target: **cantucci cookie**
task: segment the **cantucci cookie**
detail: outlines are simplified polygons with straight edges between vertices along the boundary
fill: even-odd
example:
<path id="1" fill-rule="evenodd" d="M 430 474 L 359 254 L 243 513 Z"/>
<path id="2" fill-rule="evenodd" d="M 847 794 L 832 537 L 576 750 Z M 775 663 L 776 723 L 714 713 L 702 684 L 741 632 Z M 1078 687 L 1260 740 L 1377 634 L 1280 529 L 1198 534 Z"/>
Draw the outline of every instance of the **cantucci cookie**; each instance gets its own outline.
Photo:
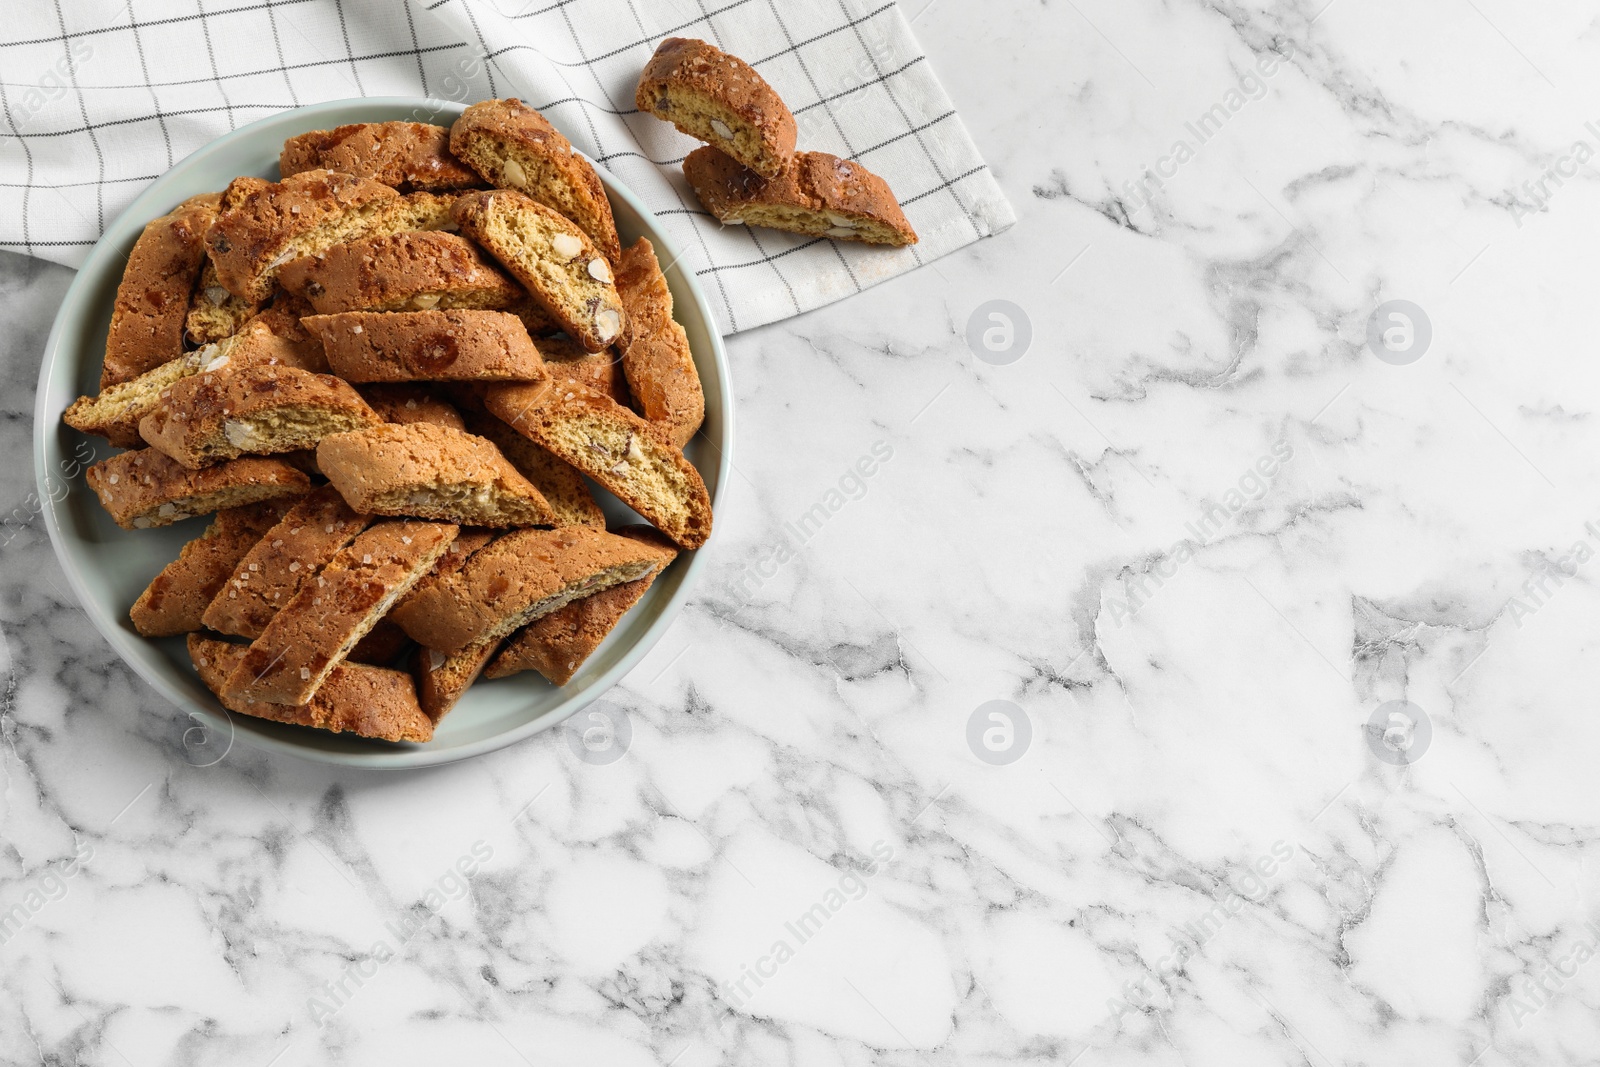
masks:
<path id="1" fill-rule="evenodd" d="M 399 626 L 386 618 L 378 621 L 374 626 L 348 654 L 347 661 L 380 666 L 392 666 L 399 656 L 415 645 Z M 419 690 L 419 702 L 422 695 Z"/>
<path id="2" fill-rule="evenodd" d="M 821 152 L 800 152 L 783 174 L 767 179 L 714 148 L 695 149 L 683 162 L 684 174 L 703 205 L 723 223 L 756 225 L 813 236 L 853 240 L 879 245 L 902 246 L 917 243 L 917 237 L 886 182 L 860 164 Z"/>
<path id="3" fill-rule="evenodd" d="M 408 673 L 355 663 L 346 663 L 334 668 L 314 697 L 299 705 L 266 702 L 228 694 L 226 684 L 246 656 L 246 646 L 190 634 L 188 652 L 200 678 L 230 712 L 280 722 L 394 742 L 426 742 L 432 738 L 433 724 L 418 704 L 414 682 Z"/>
<path id="4" fill-rule="evenodd" d="M 167 565 L 151 582 L 131 607 L 130 618 L 137 632 L 147 637 L 166 637 L 201 630 L 205 609 L 229 578 L 239 561 L 279 519 L 284 509 L 284 501 L 276 500 L 220 510 L 201 536 L 183 545 L 179 557 Z"/>
<path id="5" fill-rule="evenodd" d="M 319 337 L 333 372 L 352 382 L 471 381 L 540 380 L 546 376 L 542 358 L 523 323 L 514 315 L 489 309 L 403 312 L 354 312 L 306 317 L 305 325 Z"/>
<path id="6" fill-rule="evenodd" d="M 241 458 L 199 470 L 189 470 L 155 449 L 148 448 L 116 454 L 89 467 L 86 480 L 116 524 L 128 530 L 163 526 L 199 515 L 271 499 L 300 495 L 310 490 L 310 481 L 306 474 L 279 459 L 260 457 Z"/>
<path id="7" fill-rule="evenodd" d="M 420 705 L 436 725 L 474 682 L 502 644 L 499 637 L 472 644 L 450 656 L 418 645 L 413 653 L 412 668 Z"/>
<path id="8" fill-rule="evenodd" d="M 275 614 L 296 595 L 299 588 L 372 522 L 372 516 L 352 511 L 335 489 L 324 486 L 299 499 L 268 532 L 243 556 L 203 612 L 202 623 L 212 631 L 254 639 L 260 635 Z"/>
<path id="9" fill-rule="evenodd" d="M 458 531 L 453 524 L 393 521 L 372 525 L 336 555 L 313 580 L 307 582 L 273 618 L 238 663 L 221 691 L 224 698 L 302 705 L 310 701 L 330 672 L 340 665 L 351 650 L 446 550 Z"/>
<path id="10" fill-rule="evenodd" d="M 489 386 L 484 397 L 487 409 L 517 430 L 598 482 L 684 549 L 699 548 L 711 533 L 712 517 L 709 495 L 698 471 L 642 418 L 608 398 L 573 381 L 551 381 L 532 385 L 504 384 Z"/>
<path id="11" fill-rule="evenodd" d="M 498 638 L 581 597 L 645 576 L 662 565 L 661 551 L 634 540 L 589 527 L 576 526 L 550 530 L 521 529 L 505 534 L 471 556 L 460 569 L 444 577 L 395 609 L 393 617 L 420 645 L 450 655 L 473 644 Z"/>
<path id="12" fill-rule="evenodd" d="M 508 462 L 490 440 L 425 422 L 402 424 L 387 423 L 358 431 L 328 435 L 317 448 L 318 467 L 352 507 L 371 514 L 421 517 L 466 524 L 498 527 L 554 524 L 554 514 L 542 494 Z"/>
<path id="13" fill-rule="evenodd" d="M 400 198 L 394 189 L 373 180 L 325 170 L 315 170 L 293 175 L 278 183 L 262 183 L 254 179 L 242 195 L 225 194 L 226 205 L 206 235 L 206 242 L 220 282 L 229 292 L 250 300 L 262 300 L 270 295 L 280 267 L 295 258 L 316 254 L 335 244 L 363 233 L 372 220 Z"/>
<path id="14" fill-rule="evenodd" d="M 497 190 L 463 195 L 454 204 L 453 215 L 464 233 L 482 246 L 514 276 L 571 337 L 591 352 L 600 351 L 623 334 L 625 317 L 609 261 L 576 224 L 518 191 Z"/>
<path id="15" fill-rule="evenodd" d="M 234 334 L 250 319 L 263 309 L 265 302 L 248 299 L 231 294 L 221 282 L 214 263 L 206 256 L 188 306 L 185 331 L 189 340 L 197 345 L 215 342 Z"/>
<path id="16" fill-rule="evenodd" d="M 348 383 L 339 378 L 282 366 L 258 365 L 202 372 L 183 379 L 166 389 L 150 412 L 140 421 L 140 434 L 147 443 L 193 470 L 245 454 L 270 454 L 314 447 L 328 435 L 382 424 L 380 419 Z"/>
<path id="17" fill-rule="evenodd" d="M 615 346 L 596 352 L 590 352 L 568 338 L 557 337 L 539 340 L 538 346 L 544 360 L 548 377 L 576 381 L 597 392 L 610 397 L 625 407 L 631 404 L 631 397 L 621 358 Z"/>
<path id="18" fill-rule="evenodd" d="M 423 384 L 372 384 L 360 386 L 357 390 L 384 422 L 405 424 L 423 422 L 461 431 L 466 429 L 464 419 L 458 410 L 446 400 L 436 396 Z"/>
<path id="19" fill-rule="evenodd" d="M 515 98 L 483 101 L 469 106 L 451 127 L 450 149 L 480 173 L 490 184 L 521 191 L 576 223 L 613 263 L 620 254 L 620 246 L 608 198 L 595 170 L 539 112 Z"/>
<path id="20" fill-rule="evenodd" d="M 286 289 L 304 296 L 319 315 L 362 310 L 388 311 L 475 308 L 503 309 L 527 299 L 526 292 L 465 239 L 452 234 L 430 231 L 403 233 L 337 244 L 319 255 L 303 257 L 285 265 L 278 280 Z"/>
<path id="21" fill-rule="evenodd" d="M 182 355 L 188 305 L 205 258 L 204 236 L 217 215 L 222 197 L 214 193 L 187 199 L 170 213 L 147 223 L 130 254 L 114 301 L 101 374 L 101 389 L 126 381 Z"/>
<path id="22" fill-rule="evenodd" d="M 513 429 L 497 417 L 482 409 L 480 399 L 478 407 L 466 406 L 463 411 L 468 430 L 493 442 L 518 471 L 540 490 L 550 506 L 557 526 L 586 525 L 603 529 L 606 525 L 604 512 L 596 502 L 581 473 L 575 468 Z"/>
<path id="23" fill-rule="evenodd" d="M 681 448 L 694 436 L 705 418 L 703 390 L 685 331 L 674 319 L 672 296 L 652 246 L 643 236 L 623 252 L 616 283 L 630 325 L 622 350 L 621 364 L 632 396 L 643 416 L 662 430 L 669 441 Z"/>
<path id="24" fill-rule="evenodd" d="M 796 122 L 786 105 L 766 81 L 747 63 L 702 40 L 672 37 L 662 41 L 640 75 L 634 100 L 639 109 L 672 123 L 680 131 L 716 147 L 747 167 L 763 175 L 776 176 L 786 168 L 796 148 Z"/>
<path id="25" fill-rule="evenodd" d="M 280 174 L 284 177 L 314 169 L 327 169 L 372 179 L 403 191 L 423 190 L 436 191 L 481 186 L 481 178 L 449 152 L 449 129 L 427 123 L 392 121 L 343 125 L 330 130 L 313 131 L 286 140 L 279 157 Z"/>

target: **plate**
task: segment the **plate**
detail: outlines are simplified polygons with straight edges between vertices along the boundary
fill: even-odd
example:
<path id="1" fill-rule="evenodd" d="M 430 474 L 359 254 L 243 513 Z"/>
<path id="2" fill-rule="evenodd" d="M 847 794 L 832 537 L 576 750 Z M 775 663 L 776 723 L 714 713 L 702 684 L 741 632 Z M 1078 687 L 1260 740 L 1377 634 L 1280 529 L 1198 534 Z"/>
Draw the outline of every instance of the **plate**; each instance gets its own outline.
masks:
<path id="1" fill-rule="evenodd" d="M 220 190 L 238 174 L 277 179 L 277 158 L 285 138 L 346 123 L 397 120 L 431 121 L 448 126 L 464 105 L 404 98 L 370 98 L 318 104 L 286 112 L 244 126 L 200 149 L 150 185 L 106 231 L 69 287 L 44 350 L 35 413 L 35 472 L 46 528 L 64 571 L 88 616 L 121 658 L 193 722 L 182 733 L 192 763 L 216 763 L 238 742 L 328 763 L 374 768 L 408 768 L 442 764 L 487 753 L 553 727 L 602 696 L 652 649 L 679 612 L 706 561 L 707 548 L 680 555 L 565 687 L 553 687 L 534 672 L 474 685 L 440 724 L 432 741 L 419 745 L 385 743 L 230 714 L 198 680 L 181 638 L 149 640 L 133 630 L 127 611 L 153 576 L 211 521 L 202 516 L 159 529 L 126 532 L 112 522 L 83 478 L 86 465 L 117 451 L 101 439 L 84 436 L 61 422 L 62 411 L 79 395 L 96 392 L 112 304 L 128 254 L 145 224 L 193 195 Z M 692 275 L 668 267 L 677 320 L 685 329 L 705 392 L 706 423 L 684 452 L 702 474 L 717 511 L 732 468 L 732 397 L 727 358 L 707 302 Z M 672 264 L 680 254 L 639 199 L 598 167 L 624 245 L 643 235 L 650 239 L 663 263 Z M 595 493 L 613 521 L 640 521 L 624 506 L 599 489 Z"/>

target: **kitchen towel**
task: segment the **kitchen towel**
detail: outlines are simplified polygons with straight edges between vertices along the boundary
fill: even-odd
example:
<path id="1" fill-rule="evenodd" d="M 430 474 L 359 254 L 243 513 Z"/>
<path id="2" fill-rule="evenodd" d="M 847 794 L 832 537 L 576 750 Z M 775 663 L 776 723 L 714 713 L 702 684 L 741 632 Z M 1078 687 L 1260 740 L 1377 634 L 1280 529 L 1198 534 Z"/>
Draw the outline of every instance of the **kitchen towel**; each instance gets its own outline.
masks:
<path id="1" fill-rule="evenodd" d="M 635 192 L 663 223 L 729 333 L 777 321 L 860 291 L 1009 226 L 1015 218 L 894 1 L 874 0 L 25 0 L 7 5 L 0 40 L 0 247 L 77 266 L 107 224 L 150 182 L 191 152 L 230 130 L 283 109 L 345 97 L 400 96 L 461 103 L 514 94 L 543 111 L 575 144 Z M 662 37 L 697 36 L 751 62 L 785 99 L 798 120 L 799 146 L 858 160 L 889 181 L 921 239 L 914 247 L 892 250 L 718 223 L 701 208 L 681 174 L 680 161 L 698 143 L 632 105 L 637 75 Z"/>

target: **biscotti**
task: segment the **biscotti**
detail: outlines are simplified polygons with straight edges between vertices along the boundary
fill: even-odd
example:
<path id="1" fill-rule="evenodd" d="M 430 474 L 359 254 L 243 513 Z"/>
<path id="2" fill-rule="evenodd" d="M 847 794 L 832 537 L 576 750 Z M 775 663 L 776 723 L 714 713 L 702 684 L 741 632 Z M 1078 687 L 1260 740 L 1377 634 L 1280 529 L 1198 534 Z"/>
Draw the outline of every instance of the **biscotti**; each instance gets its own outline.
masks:
<path id="1" fill-rule="evenodd" d="M 393 521 L 374 524 L 343 549 L 274 616 L 229 677 L 223 691 L 227 697 L 296 705 L 308 703 L 328 675 L 373 626 L 449 546 L 458 531 L 454 524 Z"/>
<path id="2" fill-rule="evenodd" d="M 324 486 L 299 499 L 239 562 L 203 612 L 203 625 L 218 632 L 253 639 L 259 636 L 276 613 L 295 596 L 304 583 L 370 524 L 372 516 L 353 511 L 333 488 Z"/>
<path id="3" fill-rule="evenodd" d="M 663 40 L 640 74 L 634 101 L 639 109 L 672 123 L 679 131 L 710 144 L 757 173 L 771 177 L 782 173 L 794 154 L 797 128 L 791 112 L 770 85 L 747 63 L 702 40 L 672 37 Z"/>
<path id="4" fill-rule="evenodd" d="M 386 422 L 404 424 L 426 422 L 460 431 L 466 430 L 464 419 L 458 410 L 447 401 L 435 395 L 425 385 L 402 383 L 372 384 L 360 386 L 357 390 L 378 415 Z"/>
<path id="5" fill-rule="evenodd" d="M 85 478 L 115 522 L 126 530 L 164 526 L 201 514 L 275 498 L 301 495 L 311 488 L 307 475 L 281 460 L 263 457 L 244 457 L 199 470 L 189 470 L 155 449 L 148 448 L 116 454 L 89 467 Z"/>
<path id="6" fill-rule="evenodd" d="M 282 177 L 317 169 L 327 169 L 372 179 L 402 191 L 424 190 L 433 191 L 468 188 L 483 184 L 478 175 L 449 152 L 449 129 L 420 122 L 392 121 L 343 125 L 330 130 L 313 131 L 286 140 L 281 151 L 279 164 Z"/>
<path id="7" fill-rule="evenodd" d="M 250 300 L 261 300 L 270 295 L 280 267 L 295 258 L 315 254 L 335 244 L 361 234 L 371 220 L 400 197 L 393 188 L 372 180 L 325 170 L 315 170 L 293 175 L 278 183 L 250 184 L 249 192 L 237 198 L 237 206 L 225 206 L 205 237 L 220 283 L 232 293 Z"/>
<path id="8" fill-rule="evenodd" d="M 500 646 L 501 638 L 492 638 L 471 645 L 453 654 L 448 655 L 418 645 L 412 656 L 412 671 L 422 709 L 436 725 L 478 677 Z"/>
<path id="9" fill-rule="evenodd" d="M 215 342 L 234 334 L 252 317 L 265 307 L 265 300 L 252 300 L 232 294 L 222 285 L 214 264 L 207 255 L 190 300 L 186 317 L 186 333 L 189 340 L 196 344 Z"/>
<path id="10" fill-rule="evenodd" d="M 765 178 L 714 148 L 696 149 L 683 162 L 684 175 L 705 208 L 723 223 L 757 225 L 806 235 L 859 241 L 879 245 L 902 246 L 916 243 L 917 238 L 887 183 L 858 163 L 821 152 L 799 152 L 788 168 L 775 177 Z"/>
<path id="11" fill-rule="evenodd" d="M 180 380 L 166 390 L 140 424 L 140 434 L 147 443 L 193 470 L 247 453 L 278 453 L 313 447 L 328 435 L 382 424 L 380 419 L 348 383 L 337 377 L 277 366 L 250 366 L 203 372 Z"/>
<path id="12" fill-rule="evenodd" d="M 501 535 L 502 531 L 478 527 L 461 527 L 456 537 L 430 570 L 415 583 L 409 592 L 396 603 L 397 610 L 410 599 L 427 596 L 429 591 L 446 577 L 460 570 L 473 555 Z"/>
<path id="13" fill-rule="evenodd" d="M 373 627 L 352 649 L 346 661 L 381 666 L 391 666 L 402 653 L 413 647 L 414 643 L 398 625 L 385 618 L 378 621 Z M 422 695 L 419 690 L 419 702 Z"/>
<path id="14" fill-rule="evenodd" d="M 352 382 L 469 381 L 540 380 L 546 375 L 540 353 L 519 318 L 504 312 L 484 310 L 409 311 L 405 312 L 351 312 L 307 317 L 304 324 L 318 335 L 333 372 Z"/>
<path id="15" fill-rule="evenodd" d="M 394 742 L 425 742 L 431 739 L 434 726 L 418 705 L 414 682 L 408 673 L 350 662 L 335 667 L 312 699 L 301 705 L 272 703 L 227 693 L 227 680 L 236 672 L 246 655 L 246 647 L 193 634 L 188 639 L 189 655 L 203 683 L 215 693 L 227 711 L 263 719 Z"/>
<path id="16" fill-rule="evenodd" d="M 624 527 L 616 532 L 656 548 L 661 554 L 661 567 L 634 581 L 623 583 L 575 601 L 532 622 L 508 640 L 484 672 L 487 678 L 499 678 L 534 669 L 556 686 L 565 685 L 622 618 L 640 600 L 663 569 L 677 556 L 676 548 L 655 530 L 640 526 Z"/>
<path id="17" fill-rule="evenodd" d="M 531 385 L 503 384 L 488 386 L 484 397 L 487 409 L 518 431 L 600 483 L 684 549 L 698 548 L 710 536 L 712 521 L 710 499 L 701 476 L 680 451 L 661 438 L 644 419 L 610 399 L 573 381 L 551 381 Z"/>
<path id="18" fill-rule="evenodd" d="M 519 433 L 485 409 L 467 407 L 462 412 L 468 431 L 494 442 L 507 460 L 543 494 L 552 510 L 555 526 L 584 525 L 605 529 L 605 516 L 580 472 L 575 468 Z"/>
<path id="19" fill-rule="evenodd" d="M 155 577 L 131 607 L 130 618 L 137 632 L 147 637 L 166 637 L 200 630 L 205 609 L 230 576 L 240 560 L 281 517 L 284 501 L 271 501 L 220 510 L 201 536 L 185 544 L 177 557 Z"/>
<path id="20" fill-rule="evenodd" d="M 527 298 L 526 292 L 471 244 L 457 235 L 434 231 L 404 233 L 351 241 L 331 247 L 320 255 L 304 257 L 286 264 L 278 280 L 289 291 L 303 295 L 320 315 L 363 310 L 387 311 L 462 308 L 506 308 Z"/>
<path id="21" fill-rule="evenodd" d="M 330 435 L 318 447 L 318 467 L 354 508 L 371 514 L 421 517 L 466 524 L 499 527 L 554 524 L 554 515 L 541 493 L 484 438 L 426 422 L 406 424 L 385 423 L 364 430 Z"/>
<path id="22" fill-rule="evenodd" d="M 546 376 L 555 379 L 576 381 L 597 392 L 610 397 L 623 406 L 631 405 L 631 397 L 621 358 L 616 346 L 597 352 L 589 352 L 568 338 L 556 337 L 541 340 L 538 345 L 546 367 Z"/>
<path id="23" fill-rule="evenodd" d="M 204 235 L 217 216 L 221 197 L 214 193 L 187 199 L 170 213 L 147 224 L 130 253 L 112 308 L 100 383 L 102 390 L 137 376 L 182 355 L 187 308 L 205 256 Z"/>
<path id="24" fill-rule="evenodd" d="M 660 550 L 625 537 L 587 527 L 567 527 L 553 530 L 522 529 L 506 534 L 471 556 L 459 570 L 444 577 L 395 609 L 392 617 L 419 645 L 452 655 L 469 645 L 500 637 L 577 599 L 643 576 L 661 566 Z"/>
<path id="25" fill-rule="evenodd" d="M 515 98 L 483 101 L 469 106 L 450 128 L 450 149 L 495 186 L 519 190 L 576 223 L 614 264 L 621 252 L 609 201 L 596 171 L 539 112 Z"/>
<path id="26" fill-rule="evenodd" d="M 573 338 L 590 351 L 598 352 L 622 335 L 626 321 L 621 302 L 613 284 L 615 274 L 608 260 L 576 224 L 518 191 L 499 190 L 462 195 L 451 210 L 463 233 L 478 243 L 506 268 Z"/>
<path id="27" fill-rule="evenodd" d="M 681 448 L 695 435 L 704 419 L 704 394 L 685 331 L 674 319 L 671 293 L 649 239 L 642 237 L 624 251 L 615 282 L 629 321 L 629 333 L 622 351 L 622 367 L 633 398 L 644 418 L 659 428 L 671 443 Z"/>

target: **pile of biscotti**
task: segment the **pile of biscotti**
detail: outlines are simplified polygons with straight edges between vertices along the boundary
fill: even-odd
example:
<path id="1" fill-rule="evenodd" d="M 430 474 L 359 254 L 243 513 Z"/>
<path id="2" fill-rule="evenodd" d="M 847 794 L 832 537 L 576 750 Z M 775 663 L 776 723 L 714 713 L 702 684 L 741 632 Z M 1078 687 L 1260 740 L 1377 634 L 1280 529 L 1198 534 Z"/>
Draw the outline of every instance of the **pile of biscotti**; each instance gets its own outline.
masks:
<path id="1" fill-rule="evenodd" d="M 474 679 L 534 670 L 561 686 L 680 551 L 703 545 L 713 525 L 707 488 L 682 451 L 705 413 L 700 381 L 659 264 L 647 239 L 622 247 L 597 173 L 538 112 L 513 99 L 475 103 L 449 128 L 410 122 L 359 124 L 297 136 L 283 145 L 278 182 L 240 176 L 221 193 L 192 198 L 148 225 L 132 251 L 114 304 L 98 396 L 79 398 L 63 416 L 68 425 L 127 449 L 90 467 L 86 479 L 118 526 L 135 531 L 211 514 L 211 524 L 150 582 L 129 615 L 147 637 L 185 635 L 197 674 L 231 712 L 391 741 L 424 742 Z M 650 524 L 610 530 L 584 476 L 631 507 Z"/>

